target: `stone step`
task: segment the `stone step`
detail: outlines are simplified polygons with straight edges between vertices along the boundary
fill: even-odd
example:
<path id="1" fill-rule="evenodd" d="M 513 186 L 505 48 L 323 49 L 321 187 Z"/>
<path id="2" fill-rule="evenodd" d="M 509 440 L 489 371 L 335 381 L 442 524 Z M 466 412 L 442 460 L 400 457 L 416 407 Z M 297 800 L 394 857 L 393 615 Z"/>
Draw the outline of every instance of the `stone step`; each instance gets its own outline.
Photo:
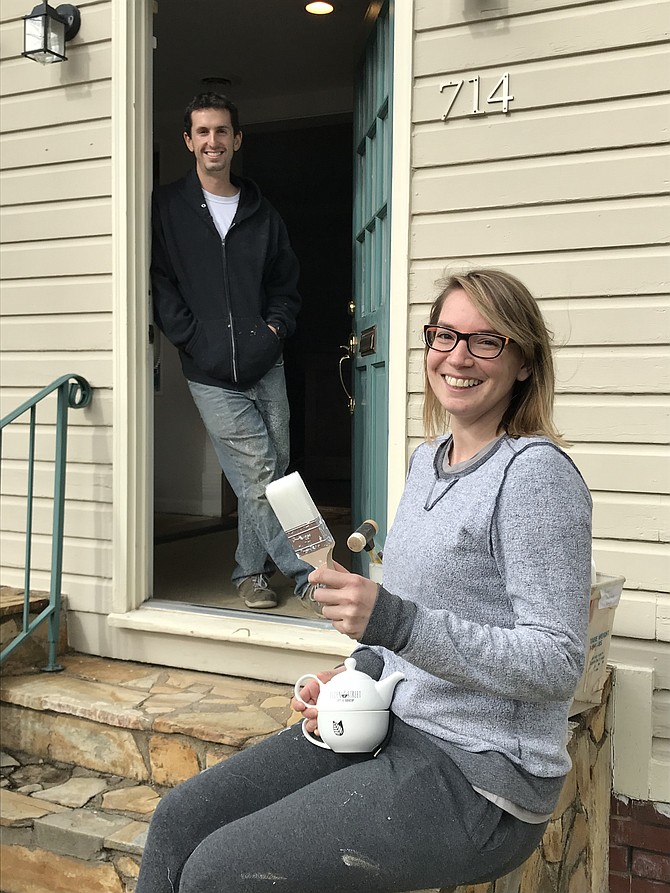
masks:
<path id="1" fill-rule="evenodd" d="M 44 621 L 5 661 L 2 666 L 3 675 L 14 673 L 22 673 L 28 670 L 45 666 L 48 661 L 49 646 L 48 641 L 48 622 Z M 23 628 L 24 589 L 2 585 L 0 589 L 0 651 L 9 645 Z M 29 596 L 29 623 L 36 619 L 40 612 L 49 605 L 49 593 L 42 591 L 30 591 Z M 67 651 L 67 637 L 65 599 L 61 603 L 61 615 L 57 653 L 61 655 Z"/>
<path id="2" fill-rule="evenodd" d="M 3 893 L 94 893 L 129 893 L 133 891 L 150 818 L 166 789 L 60 762 L 51 762 L 17 751 L 0 753 L 0 824 L 2 828 L 2 857 L 0 861 L 0 887 Z"/>
<path id="3" fill-rule="evenodd" d="M 150 816 L 168 788 L 299 719 L 290 708 L 291 690 L 289 686 L 71 654 L 64 656 L 65 672 L 53 675 L 27 674 L 5 678 L 0 686 L 0 716 L 5 754 L 0 755 L 0 797 L 3 838 L 0 866 L 0 893 L 132 893 Z M 493 883 L 455 888 L 455 893 L 598 893 L 605 889 L 611 780 L 606 715 L 610 686 L 608 681 L 604 702 L 575 718 L 569 748 L 574 764 L 541 844 L 521 871 Z M 451 893 L 450 888 L 413 893 Z"/>
<path id="4" fill-rule="evenodd" d="M 132 780 L 172 786 L 300 718 L 290 708 L 292 691 L 288 686 L 136 663 L 110 660 L 78 654 L 63 655 L 64 672 L 56 674 L 26 674 L 4 678 L 0 684 L 0 718 L 5 748 L 102 772 L 109 771 Z"/>
<path id="5" fill-rule="evenodd" d="M 133 890 L 149 820 L 161 796 L 172 786 L 300 718 L 290 708 L 291 690 L 286 686 L 138 663 L 108 660 L 79 654 L 63 655 L 64 672 L 55 674 L 24 673 L 3 678 L 0 684 L 0 720 L 6 754 L 0 762 L 2 846 L 0 893 L 129 893 Z"/>

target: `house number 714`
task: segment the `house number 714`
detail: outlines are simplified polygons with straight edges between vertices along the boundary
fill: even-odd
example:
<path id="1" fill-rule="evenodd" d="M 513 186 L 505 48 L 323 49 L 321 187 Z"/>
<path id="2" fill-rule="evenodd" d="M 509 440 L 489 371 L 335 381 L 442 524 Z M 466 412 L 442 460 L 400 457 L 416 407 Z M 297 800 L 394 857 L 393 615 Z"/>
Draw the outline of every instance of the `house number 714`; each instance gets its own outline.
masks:
<path id="1" fill-rule="evenodd" d="M 514 96 L 509 93 L 509 73 L 505 73 L 500 78 L 486 98 L 486 103 L 490 105 L 500 104 L 502 112 L 507 113 L 509 109 L 509 103 L 514 100 Z M 446 121 L 463 86 L 466 81 L 451 81 L 440 85 L 440 94 L 449 89 L 453 90 L 448 107 L 442 116 L 442 120 Z M 477 75 L 467 80 L 467 84 L 472 84 L 472 106 L 471 115 L 485 114 L 486 110 L 480 109 L 480 77 Z"/>

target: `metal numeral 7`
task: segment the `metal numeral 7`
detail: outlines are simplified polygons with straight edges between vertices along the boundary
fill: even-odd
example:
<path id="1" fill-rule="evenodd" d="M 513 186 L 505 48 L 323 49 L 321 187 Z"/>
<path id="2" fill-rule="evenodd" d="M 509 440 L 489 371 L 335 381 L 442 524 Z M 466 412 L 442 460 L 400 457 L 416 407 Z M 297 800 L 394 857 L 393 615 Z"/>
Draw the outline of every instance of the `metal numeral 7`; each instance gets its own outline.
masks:
<path id="1" fill-rule="evenodd" d="M 440 85 L 440 94 L 447 88 L 456 88 L 453 94 L 450 102 L 446 110 L 442 116 L 441 120 L 445 122 L 463 84 L 465 81 L 461 80 L 457 82 L 451 81 Z"/>

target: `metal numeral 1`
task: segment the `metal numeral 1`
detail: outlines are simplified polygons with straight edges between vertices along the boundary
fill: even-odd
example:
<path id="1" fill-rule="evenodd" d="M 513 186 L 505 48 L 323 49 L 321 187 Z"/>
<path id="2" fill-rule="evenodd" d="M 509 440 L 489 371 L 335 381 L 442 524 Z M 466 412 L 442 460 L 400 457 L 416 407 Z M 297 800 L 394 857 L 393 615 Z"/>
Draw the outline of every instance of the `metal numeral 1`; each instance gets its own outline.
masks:
<path id="1" fill-rule="evenodd" d="M 479 108 L 479 84 L 480 80 L 479 76 L 475 76 L 475 77 L 468 80 L 468 83 L 473 83 L 473 106 L 472 113 L 473 115 L 482 114 L 482 112 Z"/>

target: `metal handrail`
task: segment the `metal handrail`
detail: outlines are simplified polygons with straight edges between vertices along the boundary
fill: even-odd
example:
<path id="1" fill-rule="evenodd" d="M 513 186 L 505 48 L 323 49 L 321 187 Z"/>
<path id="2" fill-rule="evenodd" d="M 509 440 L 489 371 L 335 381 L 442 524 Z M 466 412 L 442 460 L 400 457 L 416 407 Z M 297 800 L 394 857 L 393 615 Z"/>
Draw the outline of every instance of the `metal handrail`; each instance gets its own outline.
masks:
<path id="1" fill-rule="evenodd" d="M 0 654 L 0 665 L 41 624 L 48 619 L 49 656 L 45 671 L 53 672 L 63 669 L 56 661 L 60 624 L 61 592 L 67 440 L 68 408 L 81 409 L 91 404 L 93 390 L 86 379 L 76 374 L 68 374 L 57 379 L 0 420 L 0 469 L 2 462 L 2 433 L 7 426 L 25 413 L 30 412 L 27 491 L 23 621 L 22 628 Z M 52 546 L 49 603 L 33 621 L 29 623 L 34 480 L 36 409 L 38 402 L 57 390 L 56 440 L 54 463 L 54 487 L 52 533 Z"/>

